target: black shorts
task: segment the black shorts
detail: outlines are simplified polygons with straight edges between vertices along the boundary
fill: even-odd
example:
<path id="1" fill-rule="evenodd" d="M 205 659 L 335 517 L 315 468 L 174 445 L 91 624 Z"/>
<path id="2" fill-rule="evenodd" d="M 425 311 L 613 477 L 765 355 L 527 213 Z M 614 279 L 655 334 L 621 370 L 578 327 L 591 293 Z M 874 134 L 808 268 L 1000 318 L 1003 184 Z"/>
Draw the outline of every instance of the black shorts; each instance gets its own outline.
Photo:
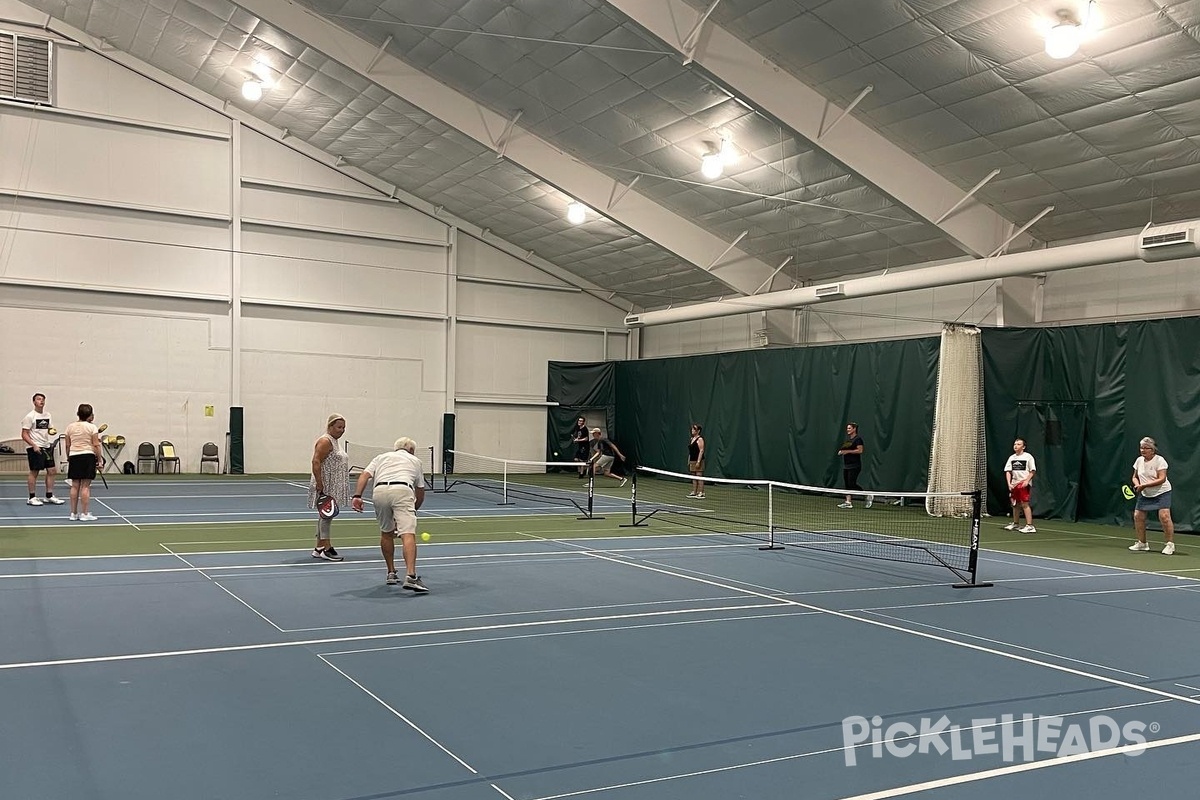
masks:
<path id="1" fill-rule="evenodd" d="M 97 473 L 97 459 L 94 453 L 73 454 L 68 456 L 68 478 L 74 480 L 95 480 Z"/>
<path id="2" fill-rule="evenodd" d="M 44 470 L 50 471 L 56 469 L 54 451 L 50 448 L 27 448 L 27 458 L 30 472 L 38 472 Z"/>

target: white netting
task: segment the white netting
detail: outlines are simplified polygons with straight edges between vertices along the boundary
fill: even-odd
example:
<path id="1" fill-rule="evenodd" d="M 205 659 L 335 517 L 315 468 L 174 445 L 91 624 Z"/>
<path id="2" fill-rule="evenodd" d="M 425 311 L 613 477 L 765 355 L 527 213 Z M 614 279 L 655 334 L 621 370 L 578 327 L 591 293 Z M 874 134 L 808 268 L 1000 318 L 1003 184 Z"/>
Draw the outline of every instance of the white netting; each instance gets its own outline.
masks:
<path id="1" fill-rule="evenodd" d="M 394 446 L 375 446 L 347 441 L 345 445 L 352 475 L 361 473 L 375 456 L 395 449 Z M 435 471 L 434 466 L 434 448 L 417 446 L 415 454 L 422 462 L 423 468 L 427 482 L 432 480 Z"/>
<path id="2" fill-rule="evenodd" d="M 986 481 L 982 347 L 979 328 L 948 324 L 943 327 L 940 350 L 936 405 L 930 459 L 928 492 L 942 493 L 982 491 Z M 927 498 L 926 506 L 929 514 L 937 516 L 970 516 L 972 512 L 972 497 L 949 497 L 941 496 Z"/>

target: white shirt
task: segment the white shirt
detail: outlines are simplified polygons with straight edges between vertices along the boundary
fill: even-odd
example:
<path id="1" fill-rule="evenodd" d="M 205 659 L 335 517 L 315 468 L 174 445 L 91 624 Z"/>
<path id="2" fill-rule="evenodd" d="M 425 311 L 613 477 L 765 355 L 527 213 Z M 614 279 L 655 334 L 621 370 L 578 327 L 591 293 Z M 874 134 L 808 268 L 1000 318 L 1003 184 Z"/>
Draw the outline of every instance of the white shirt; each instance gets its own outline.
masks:
<path id="1" fill-rule="evenodd" d="M 31 411 L 23 419 L 21 425 L 23 431 L 28 429 L 35 445 L 40 448 L 50 447 L 51 439 L 48 431 L 51 426 L 50 414 Z"/>
<path id="2" fill-rule="evenodd" d="M 1013 453 L 1008 459 L 1005 466 L 1004 471 L 1012 474 L 1012 478 L 1014 482 L 1019 482 L 1026 481 L 1036 470 L 1036 465 L 1034 457 L 1026 451 L 1020 454 Z"/>
<path id="3" fill-rule="evenodd" d="M 1140 482 L 1156 481 L 1158 470 L 1167 470 L 1168 464 L 1162 456 L 1156 455 L 1148 461 L 1140 456 L 1134 463 L 1134 469 L 1138 476 Z M 1168 479 L 1161 484 L 1144 490 L 1140 493 L 1146 497 L 1154 497 L 1171 490 L 1171 485 Z"/>
<path id="4" fill-rule="evenodd" d="M 382 453 L 373 458 L 364 471 L 371 474 L 375 485 L 394 482 L 404 482 L 415 488 L 425 488 L 422 462 L 414 455 L 404 450 L 396 450 Z"/>

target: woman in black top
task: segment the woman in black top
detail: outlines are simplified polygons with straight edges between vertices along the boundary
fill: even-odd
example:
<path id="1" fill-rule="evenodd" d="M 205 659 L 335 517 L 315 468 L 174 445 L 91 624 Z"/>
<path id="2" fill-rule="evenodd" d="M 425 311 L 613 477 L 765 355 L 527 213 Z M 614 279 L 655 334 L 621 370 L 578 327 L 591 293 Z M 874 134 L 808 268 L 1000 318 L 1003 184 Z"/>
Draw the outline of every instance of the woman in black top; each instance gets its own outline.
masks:
<path id="1" fill-rule="evenodd" d="M 702 479 L 704 467 L 705 443 L 701 434 L 702 426 L 698 424 L 692 424 L 688 450 L 688 472 L 695 477 L 692 483 L 692 491 L 687 497 L 704 498 L 704 483 Z"/>

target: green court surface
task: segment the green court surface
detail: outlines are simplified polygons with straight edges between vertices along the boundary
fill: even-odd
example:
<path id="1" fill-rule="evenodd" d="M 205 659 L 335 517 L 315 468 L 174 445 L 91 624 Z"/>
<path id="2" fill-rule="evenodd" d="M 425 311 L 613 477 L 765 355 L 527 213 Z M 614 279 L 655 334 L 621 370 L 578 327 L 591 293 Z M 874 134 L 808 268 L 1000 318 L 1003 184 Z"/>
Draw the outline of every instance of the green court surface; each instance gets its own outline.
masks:
<path id="1" fill-rule="evenodd" d="M 0 525 L 0 558 L 143 554 L 147 553 L 260 550 L 299 550 L 311 547 L 314 523 L 305 521 L 233 521 L 210 524 L 191 522 L 180 524 L 161 522 L 138 527 L 115 519 L 85 525 L 46 525 L 35 515 L 26 516 L 9 513 Z M 1162 532 L 1150 530 L 1151 552 L 1131 552 L 1126 548 L 1134 541 L 1132 526 L 1110 526 L 1054 520 L 1035 520 L 1037 534 L 1025 535 L 1002 529 L 1009 519 L 991 517 L 982 521 L 981 581 L 988 579 L 988 550 L 1189 577 L 1200 577 L 1200 562 L 1192 562 L 1192 535 L 1177 534 L 1178 551 L 1172 556 L 1160 555 Z M 630 513 L 604 509 L 604 519 L 579 521 L 570 513 L 487 514 L 458 517 L 424 516 L 419 527 L 433 536 L 428 546 L 449 542 L 480 542 L 546 538 L 563 539 L 686 533 L 686 526 L 651 520 L 648 527 L 620 527 L 630 521 Z M 357 515 L 346 510 L 333 524 L 334 543 L 340 547 L 371 547 L 379 541 L 371 514 Z M 168 476 L 116 477 L 122 486 L 175 483 L 186 493 L 186 483 L 215 478 L 211 475 Z M 1 484 L 6 509 L 24 511 L 23 483 L 6 478 Z M 237 482 L 270 479 L 285 482 L 304 482 L 306 477 L 294 475 L 221 476 L 220 480 L 236 487 Z M 597 492 L 608 500 L 626 495 L 627 491 L 613 486 Z M 95 497 L 103 498 L 104 489 L 98 486 Z"/>

